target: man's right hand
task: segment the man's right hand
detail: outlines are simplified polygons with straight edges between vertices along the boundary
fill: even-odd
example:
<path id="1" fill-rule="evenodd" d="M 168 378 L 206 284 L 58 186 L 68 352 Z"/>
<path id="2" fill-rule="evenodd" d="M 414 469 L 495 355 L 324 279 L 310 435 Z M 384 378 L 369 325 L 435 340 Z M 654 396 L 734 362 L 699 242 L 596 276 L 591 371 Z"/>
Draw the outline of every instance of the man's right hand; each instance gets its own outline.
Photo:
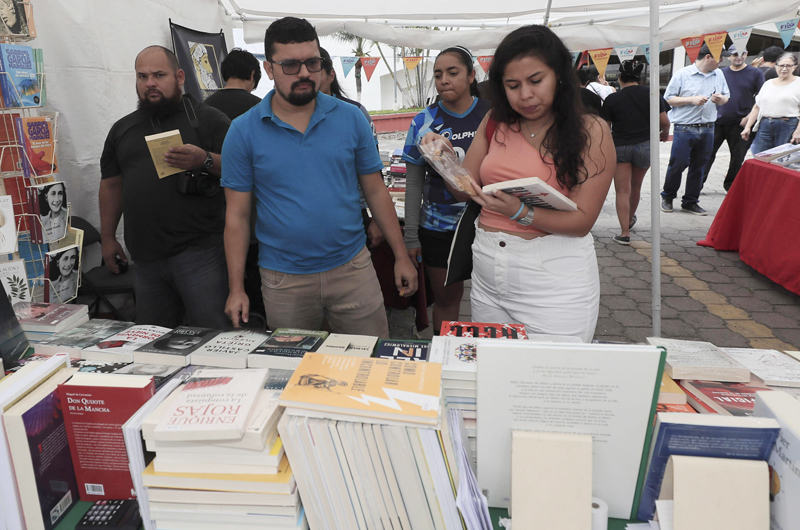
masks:
<path id="1" fill-rule="evenodd" d="M 692 99 L 692 104 L 696 106 L 699 106 L 704 105 L 708 102 L 709 98 L 701 95 L 702 96 L 694 96 Z"/>
<path id="2" fill-rule="evenodd" d="M 242 321 L 245 323 L 249 322 L 249 299 L 242 288 L 242 290 L 232 291 L 229 293 L 224 312 L 231 320 L 234 328 L 239 328 Z"/>
<path id="3" fill-rule="evenodd" d="M 105 265 L 112 273 L 119 274 L 119 269 L 116 263 L 117 255 L 125 262 L 129 261 L 120 243 L 115 239 L 112 240 L 104 241 L 101 244 L 102 257 Z"/>

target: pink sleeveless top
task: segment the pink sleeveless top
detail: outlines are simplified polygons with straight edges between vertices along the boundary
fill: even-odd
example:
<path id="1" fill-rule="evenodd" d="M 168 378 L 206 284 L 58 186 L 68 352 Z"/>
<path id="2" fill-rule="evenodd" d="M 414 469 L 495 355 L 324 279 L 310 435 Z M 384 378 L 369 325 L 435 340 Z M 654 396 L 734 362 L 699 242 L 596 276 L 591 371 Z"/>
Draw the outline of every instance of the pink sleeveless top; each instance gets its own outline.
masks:
<path id="1" fill-rule="evenodd" d="M 568 189 L 561 186 L 557 179 L 553 161 L 548 157 L 545 161 L 537 149 L 530 145 L 520 132 L 509 129 L 506 124 L 499 124 L 496 133 L 490 141 L 489 150 L 480 167 L 480 177 L 483 186 L 520 178 L 537 177 L 555 188 L 568 197 L 570 193 Z M 480 221 L 483 225 L 503 231 L 523 233 L 547 233 L 532 226 L 523 226 L 505 216 L 482 208 L 480 216 Z"/>

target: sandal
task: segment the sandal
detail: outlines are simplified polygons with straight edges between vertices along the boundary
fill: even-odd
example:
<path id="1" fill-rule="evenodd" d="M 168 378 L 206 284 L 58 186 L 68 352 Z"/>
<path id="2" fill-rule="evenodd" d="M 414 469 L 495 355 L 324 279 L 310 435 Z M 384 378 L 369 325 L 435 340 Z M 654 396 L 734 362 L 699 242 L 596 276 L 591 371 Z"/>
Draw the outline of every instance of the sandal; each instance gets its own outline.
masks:
<path id="1" fill-rule="evenodd" d="M 618 243 L 624 245 L 630 245 L 630 237 L 628 236 L 624 236 L 618 235 L 613 237 L 613 240 Z"/>
<path id="2" fill-rule="evenodd" d="M 633 228 L 637 221 L 637 216 L 635 215 L 633 215 L 630 221 L 629 228 L 629 229 Z"/>

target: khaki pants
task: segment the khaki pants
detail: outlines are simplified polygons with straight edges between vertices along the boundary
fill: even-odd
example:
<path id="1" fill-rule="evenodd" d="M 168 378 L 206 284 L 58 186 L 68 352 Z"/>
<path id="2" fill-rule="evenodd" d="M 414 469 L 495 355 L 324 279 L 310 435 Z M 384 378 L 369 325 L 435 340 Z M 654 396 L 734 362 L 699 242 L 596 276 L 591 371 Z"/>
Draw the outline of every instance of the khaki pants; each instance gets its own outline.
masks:
<path id="1" fill-rule="evenodd" d="M 320 329 L 324 317 L 334 333 L 369 335 L 385 339 L 389 338 L 388 324 L 379 282 L 372 264 L 369 252 L 365 246 L 352 260 L 331 270 L 313 274 L 289 274 L 267 269 L 260 269 L 263 297 L 268 325 L 272 330 L 287 327 L 314 330 Z"/>

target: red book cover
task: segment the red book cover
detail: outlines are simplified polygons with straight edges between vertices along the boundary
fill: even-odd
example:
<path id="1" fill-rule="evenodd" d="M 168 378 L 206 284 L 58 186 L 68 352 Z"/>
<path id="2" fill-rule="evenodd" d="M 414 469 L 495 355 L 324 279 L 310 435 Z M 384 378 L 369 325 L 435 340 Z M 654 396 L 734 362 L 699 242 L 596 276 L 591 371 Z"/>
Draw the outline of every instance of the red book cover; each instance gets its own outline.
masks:
<path id="1" fill-rule="evenodd" d="M 728 383 L 704 381 L 683 381 L 680 386 L 687 392 L 687 399 L 700 413 L 717 413 L 725 415 L 742 416 L 752 416 L 757 391 L 770 391 L 769 387 L 751 383 Z"/>
<path id="2" fill-rule="evenodd" d="M 658 403 L 657 405 L 656 412 L 671 412 L 694 413 L 698 412 L 688 404 L 666 404 Z"/>
<path id="3" fill-rule="evenodd" d="M 442 323 L 440 335 L 445 336 L 488 338 L 528 339 L 524 324 L 512 324 L 484 323 L 451 321 Z"/>
<path id="4" fill-rule="evenodd" d="M 89 501 L 136 498 L 121 426 L 143 405 L 154 395 L 155 389 L 152 378 L 87 373 L 74 375 L 72 380 L 59 386 L 70 448 L 81 500 Z M 135 378 L 141 381 L 142 386 L 134 387 L 112 386 L 98 386 L 108 382 L 110 378 L 117 378 L 122 385 Z M 94 378 L 98 381 L 97 385 L 91 383 Z"/>

